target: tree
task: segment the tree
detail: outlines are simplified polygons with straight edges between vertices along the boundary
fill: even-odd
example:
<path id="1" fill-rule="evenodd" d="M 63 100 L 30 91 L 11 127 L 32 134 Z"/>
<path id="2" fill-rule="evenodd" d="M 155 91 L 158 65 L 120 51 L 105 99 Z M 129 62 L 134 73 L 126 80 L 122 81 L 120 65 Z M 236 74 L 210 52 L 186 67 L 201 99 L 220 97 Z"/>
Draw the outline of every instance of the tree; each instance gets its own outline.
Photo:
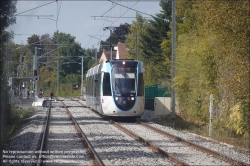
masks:
<path id="1" fill-rule="evenodd" d="M 210 1 L 206 2 L 200 3 L 197 12 L 198 17 L 203 32 L 199 32 L 207 38 L 212 34 L 214 37 L 214 46 L 211 51 L 213 51 L 213 57 L 217 65 L 218 71 L 218 79 L 217 86 L 219 90 L 219 94 L 218 97 L 219 101 L 218 105 L 219 115 L 217 119 L 226 129 L 228 131 L 239 136 L 249 137 L 249 128 L 250 124 L 249 121 L 250 117 L 249 110 L 249 102 L 250 104 L 249 93 L 250 67 L 250 53 L 249 49 L 250 27 L 249 28 L 250 20 L 249 16 L 250 10 L 249 6 L 250 2 L 248 1 L 229 1 L 231 2 L 222 1 L 218 3 Z M 238 127 L 234 128 L 230 127 L 233 121 L 236 114 L 240 117 Z"/>
<path id="2" fill-rule="evenodd" d="M 100 49 L 98 50 L 110 50 L 110 41 L 113 47 L 115 45 L 119 42 L 120 42 L 124 43 L 129 31 L 130 24 L 126 23 L 122 24 L 119 25 L 121 26 L 114 28 L 116 29 L 111 32 L 111 36 L 109 31 L 108 29 L 106 30 L 110 36 L 104 41 L 100 41 Z"/>
<path id="3" fill-rule="evenodd" d="M 1 1 L 0 4 L 0 34 L 1 40 L 4 34 L 5 33 L 6 33 L 5 29 L 10 25 L 14 24 L 16 21 L 16 17 L 15 19 L 14 15 L 16 11 L 16 5 L 17 1 L 15 0 L 3 0 L 5 1 Z M 2 41 L 3 43 L 3 40 Z"/>
<path id="4" fill-rule="evenodd" d="M 7 1 L 0 1 L 0 64 L 0 69 L 1 73 L 0 78 L 0 93 L 1 97 L 0 98 L 1 102 L 0 109 L 1 116 L 0 117 L 0 147 L 1 145 L 0 151 L 0 155 L 2 158 L 2 149 L 3 145 L 6 140 L 6 124 L 11 121 L 10 120 L 10 110 L 8 93 L 9 91 L 7 79 L 8 70 L 7 72 L 6 67 L 6 61 L 8 57 L 10 57 L 7 50 L 8 46 L 8 41 L 10 41 L 11 36 L 12 35 L 4 30 L 10 25 L 14 23 L 15 23 L 15 19 L 14 14 L 16 11 L 16 0 L 9 0 Z"/>
<path id="5" fill-rule="evenodd" d="M 250 71 L 249 56 L 249 42 L 250 34 L 249 21 L 250 23 L 249 15 L 250 11 L 248 1 L 232 1 L 228 2 L 224 1 L 217 2 L 211 1 L 200 1 L 194 0 L 192 1 L 184 0 L 177 2 L 177 37 L 176 62 L 176 69 L 177 71 L 175 81 L 176 94 L 181 112 L 182 117 L 197 124 L 207 124 L 208 120 L 209 95 L 214 93 L 215 99 L 215 115 L 214 122 L 216 129 L 224 132 L 228 132 L 238 136 L 249 137 L 249 121 L 250 117 L 249 110 L 249 75 Z"/>
<path id="6" fill-rule="evenodd" d="M 145 31 L 145 30 L 148 25 L 148 20 L 143 18 L 139 13 L 136 13 L 136 20 L 132 22 L 132 24 L 129 28 L 129 33 L 125 41 L 127 47 L 129 48 L 128 53 L 128 59 L 136 59 L 136 46 L 138 49 L 138 60 L 144 61 L 142 60 L 144 60 L 142 56 L 142 48 L 141 50 L 142 45 L 142 41 L 140 40 L 139 40 Z M 136 35 L 137 37 L 137 44 L 136 41 Z"/>
<path id="7" fill-rule="evenodd" d="M 129 29 L 129 34 L 126 40 L 126 44 L 129 49 L 128 58 L 136 59 L 136 35 L 138 39 L 137 45 L 138 51 L 138 59 L 144 62 L 145 71 L 144 75 L 145 81 L 145 85 L 158 84 L 165 87 L 170 85 L 166 83 L 168 83 L 170 78 L 170 68 L 171 52 L 169 48 L 170 46 L 170 39 L 169 35 L 170 27 L 169 29 L 170 24 L 169 20 L 171 19 L 171 2 L 161 1 L 160 4 L 163 10 L 158 14 L 149 20 L 143 18 L 140 14 L 136 13 L 136 20 L 134 21 Z"/>
<path id="8" fill-rule="evenodd" d="M 64 33 L 56 31 L 51 39 L 47 34 L 41 36 L 45 40 L 40 39 L 43 46 L 43 50 L 47 51 L 42 53 L 47 56 L 42 57 L 44 58 L 39 58 L 39 64 L 41 61 L 43 65 L 39 65 L 39 80 L 38 84 L 39 88 L 42 88 L 47 94 L 51 89 L 55 90 L 58 89 L 58 93 L 55 95 L 66 95 L 64 94 L 70 95 L 68 90 L 71 84 L 81 84 L 81 60 L 82 54 L 84 57 L 89 56 L 94 56 L 94 49 L 82 49 L 79 43 L 75 43 L 75 38 L 69 34 Z M 83 70 L 85 74 L 90 66 L 88 64 L 91 60 L 91 58 L 84 58 L 84 68 Z M 59 87 L 57 87 L 57 83 L 59 80 Z M 51 48 L 52 50 L 45 50 Z"/>
<path id="9" fill-rule="evenodd" d="M 35 47 L 37 47 L 41 48 L 42 47 L 40 41 L 40 36 L 39 36 L 35 34 L 32 35 L 32 36 L 27 39 L 28 47 L 33 53 L 34 55 L 35 53 Z"/>

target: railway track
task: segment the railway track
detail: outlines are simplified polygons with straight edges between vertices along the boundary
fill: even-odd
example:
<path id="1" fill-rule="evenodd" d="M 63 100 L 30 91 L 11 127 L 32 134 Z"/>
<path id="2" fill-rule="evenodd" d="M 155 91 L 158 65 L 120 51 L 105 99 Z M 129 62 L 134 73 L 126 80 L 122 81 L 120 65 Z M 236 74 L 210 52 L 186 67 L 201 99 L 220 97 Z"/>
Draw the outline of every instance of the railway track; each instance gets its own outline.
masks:
<path id="1" fill-rule="evenodd" d="M 77 123 L 74 118 L 64 104 L 59 102 L 50 102 L 50 106 L 48 112 L 41 140 L 37 162 L 37 166 L 42 165 L 86 165 L 103 165 L 103 163 L 101 162 L 82 131 Z"/>
<path id="2" fill-rule="evenodd" d="M 112 120 L 106 121 L 94 112 L 86 107 L 83 102 L 79 102 L 78 100 L 64 99 L 60 102 L 57 98 L 57 105 L 51 107 L 52 109 L 52 117 L 58 121 L 54 127 L 58 124 L 58 127 L 63 124 L 68 125 L 70 119 L 74 125 L 84 143 L 88 150 L 88 154 L 93 158 L 92 164 L 99 165 L 145 165 L 146 163 L 152 165 L 248 165 L 248 163 L 237 161 L 227 156 L 176 136 L 159 129 L 151 125 L 138 121 L 135 123 L 119 123 Z M 41 151 L 64 152 L 66 148 L 61 143 L 57 145 L 52 141 L 51 143 L 47 143 L 46 149 Z M 83 146 L 75 145 L 77 146 L 72 145 L 73 149 L 83 148 Z M 60 134 L 65 133 L 69 133 L 71 131 L 59 130 Z M 142 143 L 145 146 L 141 146 L 135 143 L 134 141 Z M 66 111 L 70 118 L 65 117 Z M 47 162 L 52 160 L 47 158 Z M 60 118 L 61 114 L 65 114 Z M 79 159 L 86 160 L 83 158 L 78 158 Z M 149 147 L 152 151 L 150 153 Z M 62 162 L 58 160 L 57 162 Z"/>
<path id="3" fill-rule="evenodd" d="M 67 107 L 73 115 L 78 122 L 83 131 L 86 135 L 93 146 L 95 150 L 99 155 L 105 166 L 106 165 L 176 165 L 169 160 L 167 160 L 162 156 L 154 152 L 129 136 L 125 134 L 120 130 L 115 127 L 107 121 L 99 117 L 94 113 L 87 108 L 80 109 L 79 105 L 84 106 L 76 101 L 75 100 L 73 104 L 72 101 L 68 101 L 64 100 L 63 102 L 67 105 Z"/>
<path id="4" fill-rule="evenodd" d="M 134 126 L 132 127 L 124 127 L 124 125 L 122 125 L 112 120 L 108 120 L 118 128 L 134 138 L 150 148 L 154 151 L 159 153 L 163 155 L 175 163 L 179 165 L 189 165 L 198 164 L 191 161 L 189 161 L 190 164 L 187 163 L 178 158 L 177 159 L 178 155 L 174 155 L 178 153 L 178 152 L 175 153 L 167 152 L 167 148 L 166 150 L 164 150 L 147 140 L 135 133 L 142 133 L 141 128 L 138 130 L 134 132 L 130 130 L 135 129 L 138 124 L 145 127 L 150 130 L 161 135 L 168 137 L 169 138 L 165 141 L 172 141 L 172 140 L 179 143 L 179 142 L 198 151 L 199 151 L 203 152 L 207 157 L 207 154 L 214 157 L 214 160 L 210 160 L 213 162 L 208 164 L 205 160 L 206 163 L 202 163 L 202 161 L 199 161 L 199 158 L 202 160 L 203 157 L 196 156 L 195 158 L 196 162 L 199 162 L 201 166 L 202 165 L 209 164 L 207 165 L 216 165 L 220 164 L 227 165 L 248 165 L 250 164 L 241 161 L 232 159 L 232 158 L 215 151 L 197 144 L 174 135 L 168 132 L 166 132 L 143 122 L 139 120 L 137 120 L 137 125 L 131 124 Z M 150 131 L 146 131 L 143 133 L 147 133 Z M 182 147 L 182 144 L 177 146 Z M 219 159 L 218 163 L 215 161 Z M 125 126 L 129 126 L 130 125 L 125 125 Z M 190 158 L 192 158 L 191 155 Z"/>
<path id="5" fill-rule="evenodd" d="M 137 120 L 138 123 L 147 128 L 153 130 L 153 131 L 158 133 L 169 138 L 174 140 L 175 141 L 180 142 L 186 145 L 203 152 L 212 155 L 214 157 L 224 161 L 230 164 L 235 165 L 246 165 L 244 166 L 248 165 L 248 164 L 241 161 L 235 160 L 227 156 L 210 149 L 202 146 L 198 144 L 196 144 L 192 142 L 182 138 L 174 135 L 170 133 L 157 128 L 150 125 L 142 122 L 143 121 Z"/>

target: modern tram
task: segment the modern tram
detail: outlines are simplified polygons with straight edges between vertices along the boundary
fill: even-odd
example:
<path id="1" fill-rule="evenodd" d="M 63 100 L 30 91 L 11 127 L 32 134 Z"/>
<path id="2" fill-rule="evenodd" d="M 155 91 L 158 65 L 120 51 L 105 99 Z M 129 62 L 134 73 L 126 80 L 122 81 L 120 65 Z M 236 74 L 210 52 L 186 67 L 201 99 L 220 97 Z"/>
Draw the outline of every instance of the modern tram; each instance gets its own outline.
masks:
<path id="1" fill-rule="evenodd" d="M 145 97 L 144 92 L 144 84 L 143 71 L 144 73 L 143 63 L 139 61 L 131 59 L 114 59 L 109 61 L 104 62 L 88 70 L 86 77 L 86 105 L 96 111 L 105 116 L 126 117 L 136 117 L 141 116 L 144 112 Z"/>

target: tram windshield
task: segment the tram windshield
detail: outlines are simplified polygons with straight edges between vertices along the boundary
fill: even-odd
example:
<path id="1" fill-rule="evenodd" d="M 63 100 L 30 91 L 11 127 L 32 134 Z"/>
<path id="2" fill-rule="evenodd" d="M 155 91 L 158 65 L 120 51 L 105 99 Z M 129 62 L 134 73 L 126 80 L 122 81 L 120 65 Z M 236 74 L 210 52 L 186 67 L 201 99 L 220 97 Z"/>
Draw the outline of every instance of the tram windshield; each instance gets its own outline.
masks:
<path id="1" fill-rule="evenodd" d="M 136 89 L 136 68 L 135 66 L 131 67 L 123 66 L 122 67 L 114 66 L 112 72 L 113 91 L 115 95 L 122 95 L 130 93 L 134 93 L 136 92 L 135 87 Z"/>

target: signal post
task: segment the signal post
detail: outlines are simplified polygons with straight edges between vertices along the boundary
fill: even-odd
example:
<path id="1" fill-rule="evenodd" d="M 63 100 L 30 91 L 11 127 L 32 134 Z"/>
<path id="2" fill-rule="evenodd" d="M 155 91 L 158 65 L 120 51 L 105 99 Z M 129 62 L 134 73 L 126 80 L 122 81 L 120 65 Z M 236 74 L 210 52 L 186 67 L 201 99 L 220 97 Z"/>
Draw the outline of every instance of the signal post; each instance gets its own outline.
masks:
<path id="1" fill-rule="evenodd" d="M 34 102 L 36 102 L 38 97 L 37 94 L 37 82 L 38 78 L 37 63 L 37 47 L 35 47 L 35 54 L 33 60 L 33 66 L 34 76 L 33 74 L 34 78 L 33 76 L 34 84 L 34 91 L 35 89 L 34 96 Z"/>

